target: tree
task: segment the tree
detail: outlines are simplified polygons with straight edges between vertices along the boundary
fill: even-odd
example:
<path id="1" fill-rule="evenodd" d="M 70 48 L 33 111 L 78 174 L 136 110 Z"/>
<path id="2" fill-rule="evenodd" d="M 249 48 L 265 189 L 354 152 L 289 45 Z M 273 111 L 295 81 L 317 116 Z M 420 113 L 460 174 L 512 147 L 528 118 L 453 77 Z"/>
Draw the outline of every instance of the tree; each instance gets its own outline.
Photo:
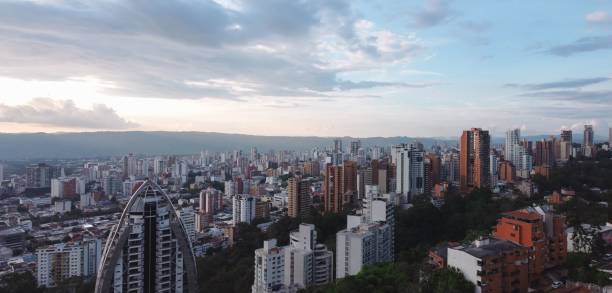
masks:
<path id="1" fill-rule="evenodd" d="M 20 293 L 24 292 L 31 293 L 42 293 L 43 289 L 37 287 L 37 283 L 32 273 L 28 271 L 23 273 L 10 273 L 3 276 L 0 280 L 0 291 L 6 293 Z"/>
<path id="2" fill-rule="evenodd" d="M 461 272 L 454 268 L 444 268 L 433 271 L 429 278 L 422 282 L 421 288 L 421 292 L 426 293 L 453 293 L 474 292 L 474 284 L 466 280 Z"/>

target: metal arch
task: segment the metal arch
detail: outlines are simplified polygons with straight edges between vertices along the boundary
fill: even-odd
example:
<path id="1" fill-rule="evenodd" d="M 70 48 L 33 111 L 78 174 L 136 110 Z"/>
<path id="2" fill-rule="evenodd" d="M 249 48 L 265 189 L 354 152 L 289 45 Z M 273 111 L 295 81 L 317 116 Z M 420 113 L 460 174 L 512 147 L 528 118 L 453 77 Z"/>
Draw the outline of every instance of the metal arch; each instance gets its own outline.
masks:
<path id="1" fill-rule="evenodd" d="M 147 179 L 132 195 L 123 211 L 118 224 L 114 226 L 110 233 L 106 244 L 103 253 L 98 270 L 95 287 L 95 293 L 103 293 L 110 292 L 110 288 L 111 278 L 109 274 L 114 272 L 114 268 L 117 262 L 119 255 L 116 248 L 122 247 L 127 239 L 127 235 L 126 231 L 129 227 L 123 227 L 126 223 L 129 211 L 138 197 L 145 189 L 149 187 L 163 196 L 170 206 L 172 219 L 170 227 L 176 238 L 179 243 L 179 247 L 183 255 L 183 261 L 187 271 L 188 279 L 187 281 L 189 293 L 198 293 L 197 268 L 191 242 L 186 232 L 184 225 L 178 216 L 175 208 L 172 202 L 165 192 L 155 183 Z"/>

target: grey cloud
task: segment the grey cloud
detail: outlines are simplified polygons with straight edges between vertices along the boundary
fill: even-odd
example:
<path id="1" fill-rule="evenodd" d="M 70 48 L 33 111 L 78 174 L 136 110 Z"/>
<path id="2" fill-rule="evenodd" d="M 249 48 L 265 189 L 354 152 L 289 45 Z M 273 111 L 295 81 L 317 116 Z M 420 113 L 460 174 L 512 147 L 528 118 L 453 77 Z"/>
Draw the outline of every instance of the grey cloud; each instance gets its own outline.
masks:
<path id="1" fill-rule="evenodd" d="M 544 91 L 530 92 L 521 94 L 520 96 L 527 97 L 539 97 L 551 100 L 562 101 L 566 101 L 584 103 L 606 104 L 610 104 L 612 101 L 612 90 L 601 90 L 597 91 L 593 90 L 589 91 L 581 90 L 573 90 Z"/>
<path id="2" fill-rule="evenodd" d="M 519 84 L 511 83 L 504 86 L 509 87 L 520 88 L 528 90 L 536 90 L 534 91 L 543 90 L 554 89 L 575 88 L 587 86 L 609 81 L 612 78 L 604 77 L 596 77 L 592 78 L 570 79 L 567 80 L 552 82 L 543 83 L 525 84 Z"/>
<path id="3" fill-rule="evenodd" d="M 425 28 L 432 27 L 445 22 L 450 18 L 453 12 L 450 8 L 449 0 L 426 0 L 424 6 L 414 17 L 414 24 L 419 27 Z"/>
<path id="4" fill-rule="evenodd" d="M 612 49 L 612 35 L 608 35 L 606 36 L 601 36 L 587 37 L 581 38 L 570 43 L 553 47 L 547 50 L 546 49 L 546 53 L 558 56 L 564 57 L 568 57 L 576 54 L 589 52 L 601 50 L 607 50 Z"/>
<path id="5" fill-rule="evenodd" d="M 83 128 L 102 129 L 123 129 L 134 128 L 138 125 L 119 116 L 113 109 L 101 104 L 95 104 L 91 110 L 87 109 L 78 108 L 72 100 L 64 100 L 60 101 L 47 98 L 35 98 L 27 104 L 14 106 L 0 104 L 0 122 L 50 125 L 55 126 Z"/>
<path id="6" fill-rule="evenodd" d="M 376 47 L 376 43 L 356 38 L 355 27 L 356 17 L 351 14 L 352 9 L 347 1 L 291 1 L 269 0 L 240 2 L 240 10 L 228 9 L 212 1 L 151 1 L 137 0 L 115 1 L 59 1 L 48 2 L 0 1 L 0 75 L 24 79 L 60 80 L 78 76 L 92 76 L 110 83 L 105 92 L 125 96 L 187 99 L 214 98 L 241 100 L 250 96 L 323 96 L 332 91 L 384 86 L 380 83 L 364 83 L 357 86 L 348 86 L 336 76 L 344 70 L 329 66 L 318 50 L 320 33 L 334 34 L 346 42 L 344 50 L 363 53 L 369 57 L 368 66 L 397 62 L 417 54 L 420 46 L 404 45 L 389 52 Z M 228 86 L 209 83 L 220 79 L 228 81 Z M 187 81 L 200 82 L 197 87 Z M 240 85 L 231 87 L 231 82 Z"/>
<path id="7" fill-rule="evenodd" d="M 343 90 L 354 89 L 365 89 L 377 87 L 392 87 L 415 88 L 424 88 L 432 86 L 434 84 L 425 84 L 427 83 L 419 84 L 413 84 L 401 82 L 387 82 L 365 81 L 359 82 L 345 81 L 341 81 L 338 88 Z"/>

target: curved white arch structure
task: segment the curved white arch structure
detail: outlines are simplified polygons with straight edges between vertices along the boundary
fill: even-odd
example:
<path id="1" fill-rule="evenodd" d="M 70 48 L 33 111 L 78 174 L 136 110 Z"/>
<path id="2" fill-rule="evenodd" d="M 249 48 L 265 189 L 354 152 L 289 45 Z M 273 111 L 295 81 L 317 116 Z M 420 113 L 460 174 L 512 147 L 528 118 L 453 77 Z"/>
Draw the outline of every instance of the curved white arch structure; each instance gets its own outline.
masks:
<path id="1" fill-rule="evenodd" d="M 95 293 L 151 293 L 156 292 L 179 293 L 198 293 L 197 274 L 195 259 L 189 238 L 180 219 L 170 199 L 160 187 L 152 181 L 146 180 L 131 197 L 124 210 L 117 225 L 112 228 L 106 243 L 98 271 L 95 289 Z"/>

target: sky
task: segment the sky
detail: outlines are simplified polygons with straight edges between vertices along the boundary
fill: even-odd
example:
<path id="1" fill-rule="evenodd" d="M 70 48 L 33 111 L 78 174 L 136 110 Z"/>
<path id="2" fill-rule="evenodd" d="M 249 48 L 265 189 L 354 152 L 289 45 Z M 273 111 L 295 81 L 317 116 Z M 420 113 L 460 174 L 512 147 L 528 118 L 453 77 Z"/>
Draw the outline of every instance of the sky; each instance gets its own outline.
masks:
<path id="1" fill-rule="evenodd" d="M 521 128 L 524 134 L 553 134 L 564 128 L 581 131 L 584 124 L 593 124 L 597 134 L 606 136 L 612 123 L 612 0 L 559 1 L 555 0 L 408 0 L 404 1 L 266 0 L 178 0 L 32 0 L 22 1 L 0 0 L 0 132 L 126 131 L 131 130 L 200 131 L 270 135 L 451 137 L 459 135 L 462 129 L 481 127 L 501 136 L 509 128 Z"/>

